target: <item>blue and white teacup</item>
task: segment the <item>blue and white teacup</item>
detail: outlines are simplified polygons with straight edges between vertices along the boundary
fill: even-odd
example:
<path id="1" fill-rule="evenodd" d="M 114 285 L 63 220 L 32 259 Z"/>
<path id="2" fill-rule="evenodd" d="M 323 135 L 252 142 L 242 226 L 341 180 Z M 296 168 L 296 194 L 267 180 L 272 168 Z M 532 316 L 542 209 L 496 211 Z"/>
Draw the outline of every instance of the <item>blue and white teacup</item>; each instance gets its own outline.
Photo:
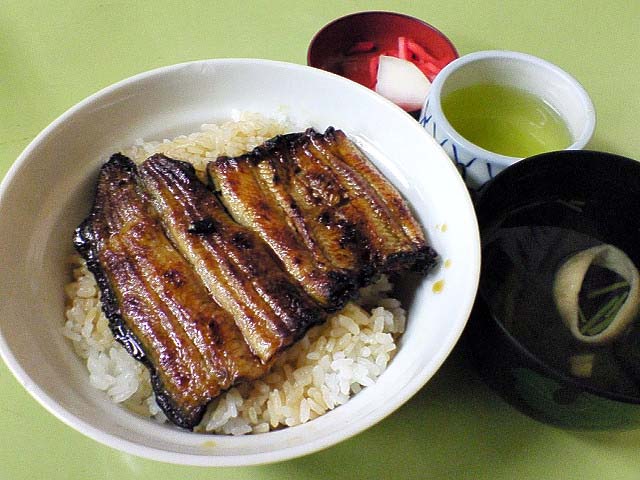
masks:
<path id="1" fill-rule="evenodd" d="M 421 112 L 419 121 L 443 148 L 455 163 L 469 188 L 476 190 L 504 169 L 522 159 L 495 153 L 479 147 L 462 136 L 450 125 L 442 110 L 441 98 L 456 90 L 478 84 L 494 84 L 514 87 L 533 94 L 551 106 L 560 116 L 567 126 L 573 142 L 565 148 L 571 150 L 583 149 L 591 138 L 595 129 L 596 118 L 593 103 L 580 83 L 560 68 L 544 60 L 527 54 L 508 51 L 480 51 L 460 57 L 448 65 L 436 76 Z"/>

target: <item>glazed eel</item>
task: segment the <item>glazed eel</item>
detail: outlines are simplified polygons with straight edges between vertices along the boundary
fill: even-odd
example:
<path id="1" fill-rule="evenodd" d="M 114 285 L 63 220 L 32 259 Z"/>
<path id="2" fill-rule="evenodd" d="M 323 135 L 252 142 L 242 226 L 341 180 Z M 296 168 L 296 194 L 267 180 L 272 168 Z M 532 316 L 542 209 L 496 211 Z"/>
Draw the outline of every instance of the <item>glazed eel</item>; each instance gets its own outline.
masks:
<path id="1" fill-rule="evenodd" d="M 198 424 L 209 401 L 237 382 L 258 378 L 267 371 L 274 354 L 297 339 L 310 324 L 322 321 L 324 313 L 284 280 L 285 273 L 267 272 L 274 264 L 265 260 L 264 270 L 246 271 L 256 267 L 241 255 L 256 250 L 265 258 L 265 246 L 253 240 L 251 233 L 231 225 L 231 232 L 219 228 L 226 222 L 219 218 L 216 232 L 202 223 L 214 218 L 196 212 L 163 218 L 153 205 L 153 198 L 143 187 L 140 172 L 128 158 L 116 153 L 101 169 L 94 203 L 90 215 L 76 230 L 74 244 L 100 285 L 102 305 L 115 338 L 135 358 L 141 361 L 150 370 L 153 388 L 159 405 L 173 423 L 190 430 Z M 186 255 L 168 239 L 162 224 L 189 225 L 181 232 L 183 244 L 206 244 L 214 253 L 224 251 L 225 272 L 218 270 L 214 290 L 230 297 L 240 305 L 246 316 L 239 319 L 237 309 L 223 308 L 213 298 Z M 184 163 L 157 157 L 148 161 L 144 170 L 148 172 L 160 163 L 183 178 L 191 178 L 192 171 Z M 182 205 L 192 200 L 188 191 L 173 191 Z M 207 203 L 205 186 L 198 184 L 190 185 L 196 190 L 203 188 L 200 199 Z M 198 260 L 209 267 L 213 260 Z M 265 297 L 273 301 L 268 306 Z"/>
<path id="2" fill-rule="evenodd" d="M 191 165 L 156 153 L 138 168 L 125 156 L 116 153 L 100 170 L 92 211 L 75 232 L 74 243 L 99 283 L 103 308 L 116 340 L 149 369 L 157 402 L 170 420 L 181 427 L 192 429 L 200 420 L 209 401 L 236 383 L 256 379 L 266 372 L 278 353 L 302 337 L 311 326 L 323 322 L 328 312 L 340 309 L 361 287 L 371 283 L 378 274 L 412 270 L 425 273 L 435 264 L 437 256 L 403 198 L 342 131 L 329 128 L 323 135 L 311 129 L 301 133 L 278 136 L 249 153 L 233 158 L 223 156 L 208 164 L 207 172 L 215 191 L 200 181 Z"/>
<path id="3" fill-rule="evenodd" d="M 330 127 L 323 135 L 310 128 L 303 133 L 278 136 L 247 154 L 232 158 L 223 156 L 208 164 L 207 172 L 217 192 L 235 220 L 256 231 L 273 250 L 292 275 L 315 300 L 326 308 L 340 308 L 356 288 L 367 285 L 375 275 L 410 269 L 420 272 L 427 272 L 436 263 L 437 253 L 428 245 L 423 232 L 403 198 L 343 132 Z"/>
<path id="4" fill-rule="evenodd" d="M 253 352 L 265 362 L 301 337 L 309 327 L 324 320 L 325 314 L 290 278 L 258 235 L 233 221 L 216 197 L 197 177 L 193 165 L 158 154 L 146 160 L 139 169 L 140 178 L 152 198 L 168 236 L 191 264 L 217 303 L 231 313 Z"/>

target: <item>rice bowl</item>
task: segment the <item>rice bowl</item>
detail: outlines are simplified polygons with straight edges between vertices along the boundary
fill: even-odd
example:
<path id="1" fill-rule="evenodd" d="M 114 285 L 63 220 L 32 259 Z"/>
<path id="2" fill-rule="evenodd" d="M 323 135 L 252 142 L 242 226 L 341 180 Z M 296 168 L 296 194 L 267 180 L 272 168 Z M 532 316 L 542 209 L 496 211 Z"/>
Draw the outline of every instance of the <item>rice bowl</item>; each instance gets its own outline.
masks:
<path id="1" fill-rule="evenodd" d="M 0 193 L 3 245 L 2 259 L 15 283 L 3 290 L 0 314 L 0 350 L 5 361 L 31 394 L 60 419 L 96 440 L 131 453 L 164 461 L 200 465 L 243 465 L 270 462 L 305 454 L 326 447 L 361 431 L 392 412 L 421 387 L 444 361 L 464 327 L 477 286 L 479 259 L 477 227 L 468 194 L 453 165 L 435 142 L 406 114 L 375 94 L 344 79 L 305 67 L 258 60 L 213 60 L 169 67 L 131 78 L 94 95 L 59 118 L 28 147 L 6 177 Z M 84 366 L 59 332 L 65 308 L 59 290 L 68 281 L 65 263 L 71 251 L 68 234 L 86 211 L 97 166 L 108 154 L 133 144 L 140 138 L 160 140 L 196 130 L 203 123 L 231 118 L 233 110 L 257 111 L 269 117 L 284 109 L 294 122 L 297 116 L 310 119 L 318 129 L 333 124 L 342 126 L 411 203 L 436 249 L 450 262 L 422 282 L 410 285 L 402 302 L 407 311 L 407 330 L 398 344 L 396 355 L 378 381 L 338 408 L 301 426 L 245 437 L 216 437 L 212 448 L 209 435 L 186 432 L 139 417 L 112 404 L 91 386 Z M 18 230 L 7 225 L 24 225 L 17 220 L 28 211 L 37 211 L 34 219 Z M 328 89 L 333 94 L 319 99 L 315 89 Z M 434 282 L 444 280 L 444 290 L 434 294 Z M 18 294 L 20 284 L 29 286 L 28 298 Z"/>

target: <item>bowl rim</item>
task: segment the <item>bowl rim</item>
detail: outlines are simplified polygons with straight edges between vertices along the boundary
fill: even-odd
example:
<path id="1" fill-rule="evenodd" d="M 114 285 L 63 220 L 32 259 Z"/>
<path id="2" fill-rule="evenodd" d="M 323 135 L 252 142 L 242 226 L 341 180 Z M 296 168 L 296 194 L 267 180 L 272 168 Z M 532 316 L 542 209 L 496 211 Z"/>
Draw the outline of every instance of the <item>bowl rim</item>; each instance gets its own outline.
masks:
<path id="1" fill-rule="evenodd" d="M 314 34 L 307 49 L 307 65 L 312 67 L 319 68 L 319 65 L 313 65 L 311 61 L 312 52 L 318 39 L 330 28 L 338 24 L 353 18 L 371 16 L 392 16 L 414 22 L 421 25 L 434 33 L 445 41 L 454 54 L 454 59 L 459 58 L 459 54 L 453 42 L 442 31 L 425 21 L 421 19 L 407 14 L 396 12 L 380 10 L 372 10 L 370 11 L 362 11 L 348 14 L 333 20 L 326 24 Z"/>
<path id="2" fill-rule="evenodd" d="M 478 289 L 476 301 L 482 302 L 485 311 L 493 323 L 497 326 L 501 333 L 518 352 L 543 372 L 564 385 L 569 385 L 577 389 L 605 399 L 628 404 L 640 404 L 640 396 L 636 397 L 607 391 L 590 385 L 575 378 L 548 364 L 532 352 L 510 332 L 506 328 L 489 305 L 480 283 Z M 640 162 L 627 157 L 611 153 L 591 150 L 562 150 L 558 151 L 548 152 L 525 158 L 514 165 L 502 171 L 483 186 L 475 200 L 475 204 L 478 211 L 482 208 L 481 203 L 493 184 L 507 176 L 517 174 L 520 170 L 528 168 L 533 163 L 558 161 L 557 157 L 567 157 L 576 159 L 581 156 L 594 157 L 606 157 L 607 162 L 614 161 L 633 166 L 640 172 Z"/>
<path id="3" fill-rule="evenodd" d="M 425 366 L 423 373 L 405 385 L 401 394 L 388 399 L 382 407 L 358 423 L 349 423 L 337 430 L 309 442 L 291 445 L 279 450 L 256 453 L 242 453 L 235 455 L 200 455 L 166 450 L 134 442 L 95 427 L 62 406 L 33 381 L 27 372 L 23 369 L 0 330 L 0 356 L 19 383 L 44 408 L 64 423 L 92 439 L 112 448 L 149 459 L 170 463 L 197 466 L 242 466 L 266 464 L 290 459 L 313 453 L 337 444 L 369 428 L 394 412 L 419 391 L 433 376 L 442 365 L 458 341 L 468 321 L 473 306 L 472 295 L 456 328 L 448 330 L 440 344 L 447 346 L 435 352 L 429 366 Z M 256 64 L 271 67 L 290 69 L 294 71 L 312 71 L 314 75 L 326 76 L 349 84 L 351 88 L 360 88 L 375 101 L 391 107 L 406 115 L 400 108 L 367 88 L 338 75 L 308 66 L 280 61 L 250 58 L 215 58 L 178 63 L 160 67 L 138 73 L 107 86 L 90 95 L 69 108 L 43 129 L 25 148 L 13 163 L 0 184 L 0 204 L 5 201 L 7 193 L 15 178 L 40 144 L 77 113 L 105 97 L 122 88 L 150 78 L 166 75 L 190 66 L 200 67 L 208 64 L 227 65 Z M 474 296 L 477 291 L 480 273 L 480 248 L 479 229 L 475 221 L 474 247 L 471 255 L 473 263 L 468 272 Z M 434 141 L 417 122 L 412 122 L 413 128 L 429 142 Z M 464 184 L 451 162 L 447 162 L 448 168 L 452 169 L 464 189 Z M 474 220 L 472 200 L 468 196 L 466 201 Z M 206 435 L 213 440 L 216 435 Z M 282 431 L 268 432 L 275 435 Z"/>
<path id="4" fill-rule="evenodd" d="M 507 50 L 483 50 L 464 55 L 454 60 L 443 68 L 435 78 L 422 110 L 426 111 L 428 105 L 431 109 L 431 113 L 438 121 L 455 143 L 460 145 L 474 155 L 484 159 L 488 162 L 497 164 L 503 167 L 507 167 L 520 161 L 526 157 L 514 157 L 500 154 L 483 148 L 470 141 L 460 134 L 449 122 L 442 109 L 441 100 L 442 89 L 449 77 L 456 71 L 469 64 L 497 59 L 505 59 L 525 63 L 531 63 L 548 70 L 571 84 L 585 108 L 587 117 L 585 127 L 578 138 L 564 150 L 582 150 L 594 135 L 596 124 L 596 114 L 594 105 L 586 90 L 578 80 L 566 71 L 554 64 L 544 59 L 527 53 Z"/>

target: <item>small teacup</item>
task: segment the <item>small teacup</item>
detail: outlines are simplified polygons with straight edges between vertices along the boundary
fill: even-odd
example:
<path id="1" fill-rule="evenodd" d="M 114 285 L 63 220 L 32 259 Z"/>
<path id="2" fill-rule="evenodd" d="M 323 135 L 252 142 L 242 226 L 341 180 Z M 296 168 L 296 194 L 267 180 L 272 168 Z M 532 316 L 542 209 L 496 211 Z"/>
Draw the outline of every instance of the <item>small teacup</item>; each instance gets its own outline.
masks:
<path id="1" fill-rule="evenodd" d="M 507 156 L 484 149 L 465 138 L 454 129 L 443 113 L 441 98 L 459 89 L 482 84 L 487 84 L 511 87 L 533 94 L 557 112 L 569 131 L 571 142 L 565 149 L 576 150 L 583 149 L 594 134 L 596 119 L 594 106 L 586 91 L 576 79 L 558 67 L 546 61 L 528 54 L 508 51 L 482 51 L 463 56 L 446 66 L 436 77 L 421 112 L 419 121 L 424 127 L 440 144 L 455 163 L 469 188 L 476 190 L 504 169 L 522 158 Z"/>

